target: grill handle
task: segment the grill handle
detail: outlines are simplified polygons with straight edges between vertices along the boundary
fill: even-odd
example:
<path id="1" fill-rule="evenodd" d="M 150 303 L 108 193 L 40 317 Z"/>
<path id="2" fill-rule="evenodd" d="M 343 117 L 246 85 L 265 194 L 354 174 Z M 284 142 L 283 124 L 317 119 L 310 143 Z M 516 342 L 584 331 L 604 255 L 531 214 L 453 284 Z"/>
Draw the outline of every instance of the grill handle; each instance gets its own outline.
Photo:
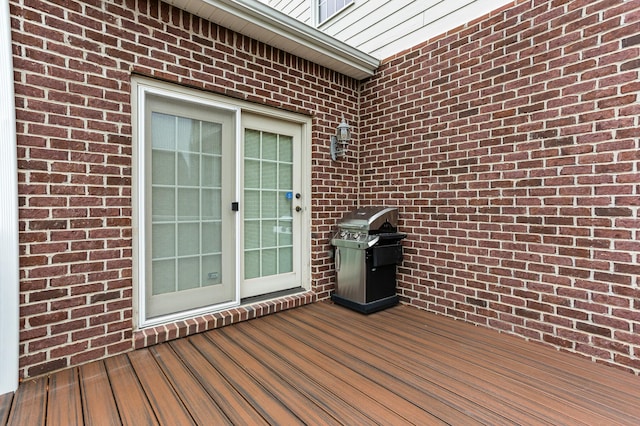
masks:
<path id="1" fill-rule="evenodd" d="M 336 268 L 336 272 L 340 271 L 341 263 L 340 247 L 336 247 L 335 254 L 335 260 Z"/>

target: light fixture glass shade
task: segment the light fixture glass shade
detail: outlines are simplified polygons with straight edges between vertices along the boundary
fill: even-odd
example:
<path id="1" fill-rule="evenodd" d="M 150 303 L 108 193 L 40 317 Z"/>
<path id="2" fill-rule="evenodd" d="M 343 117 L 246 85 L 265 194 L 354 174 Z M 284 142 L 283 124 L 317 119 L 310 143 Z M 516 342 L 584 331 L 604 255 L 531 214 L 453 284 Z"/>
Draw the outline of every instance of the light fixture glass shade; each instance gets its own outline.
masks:
<path id="1" fill-rule="evenodd" d="M 347 147 L 347 143 L 351 140 L 351 130 L 343 115 L 341 123 L 338 126 L 336 130 L 336 135 L 330 137 L 330 151 L 332 160 L 336 161 L 340 157 L 344 155 Z"/>
<path id="2" fill-rule="evenodd" d="M 343 115 L 342 122 L 338 125 L 337 130 L 337 137 L 338 141 L 343 142 L 347 142 L 349 141 L 351 137 L 350 132 L 350 127 L 346 122 Z"/>

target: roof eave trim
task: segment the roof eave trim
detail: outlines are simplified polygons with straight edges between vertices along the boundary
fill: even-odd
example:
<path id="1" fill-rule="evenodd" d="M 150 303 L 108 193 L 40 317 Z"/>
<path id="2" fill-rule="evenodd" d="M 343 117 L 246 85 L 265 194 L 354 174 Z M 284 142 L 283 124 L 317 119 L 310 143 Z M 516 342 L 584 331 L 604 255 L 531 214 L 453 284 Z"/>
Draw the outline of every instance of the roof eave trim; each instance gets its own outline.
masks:
<path id="1" fill-rule="evenodd" d="M 307 25 L 256 0 L 164 0 L 179 8 L 237 32 L 249 36 L 265 43 L 332 69 L 359 80 L 373 76 L 380 64 L 379 60 L 320 31 Z"/>

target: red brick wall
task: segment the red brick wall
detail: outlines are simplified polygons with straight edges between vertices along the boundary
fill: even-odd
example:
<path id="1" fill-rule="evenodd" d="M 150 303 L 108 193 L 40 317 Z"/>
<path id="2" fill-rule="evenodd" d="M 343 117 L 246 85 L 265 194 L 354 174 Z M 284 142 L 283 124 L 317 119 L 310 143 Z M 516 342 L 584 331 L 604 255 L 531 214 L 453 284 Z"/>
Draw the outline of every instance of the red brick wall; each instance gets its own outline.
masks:
<path id="1" fill-rule="evenodd" d="M 639 115 L 640 4 L 634 1 L 521 1 L 386 61 L 377 76 L 360 87 L 357 82 L 229 31 L 156 1 L 73 1 L 11 0 L 18 122 L 21 259 L 21 377 L 31 376 L 132 349 L 131 154 L 130 76 L 137 73 L 312 116 L 312 284 L 319 298 L 327 298 L 334 281 L 329 239 L 336 219 L 356 204 L 360 179 L 361 203 L 399 205 L 402 229 L 410 234 L 399 278 L 403 302 L 530 338 L 616 366 L 640 372 L 638 357 L 640 220 Z M 328 157 L 328 139 L 343 112 L 356 127 L 348 160 L 333 164 Z"/>
<path id="2" fill-rule="evenodd" d="M 363 87 L 361 118 L 362 145 L 361 158 L 363 204 L 394 204 L 400 207 L 402 231 L 407 232 L 406 255 L 399 277 L 403 302 L 450 316 L 519 335 L 617 367 L 640 372 L 640 76 L 640 1 L 521 1 L 385 61 L 378 75 Z"/>
<path id="3" fill-rule="evenodd" d="M 328 138 L 344 113 L 349 118 L 357 117 L 358 82 L 249 39 L 155 0 L 72 0 L 63 2 L 42 0 L 11 0 L 18 129 L 20 218 L 21 312 L 20 355 L 21 377 L 31 376 L 125 351 L 133 348 L 132 299 L 131 109 L 130 100 L 130 77 L 136 73 L 313 116 L 312 180 L 313 227 L 312 268 L 313 286 L 320 298 L 326 297 L 334 281 L 328 243 L 335 219 L 355 204 L 357 192 L 355 161 L 332 163 L 328 151 Z"/>

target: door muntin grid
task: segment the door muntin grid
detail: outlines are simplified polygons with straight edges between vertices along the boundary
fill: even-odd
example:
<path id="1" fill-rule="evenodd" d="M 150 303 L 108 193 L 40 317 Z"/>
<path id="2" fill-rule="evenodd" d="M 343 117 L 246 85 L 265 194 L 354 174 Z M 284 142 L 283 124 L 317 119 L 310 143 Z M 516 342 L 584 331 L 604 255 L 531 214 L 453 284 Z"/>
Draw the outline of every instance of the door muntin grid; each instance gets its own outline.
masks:
<path id="1" fill-rule="evenodd" d="M 196 103 L 150 94 L 146 99 L 145 143 L 146 171 L 145 206 L 146 251 L 145 316 L 148 319 L 232 301 L 236 298 L 234 231 L 233 216 L 222 208 L 230 203 L 235 181 L 233 177 L 234 161 L 234 112 Z"/>
<path id="2" fill-rule="evenodd" d="M 154 112 L 152 118 L 152 262 L 154 280 L 152 286 L 152 295 L 181 291 L 218 284 L 222 282 L 221 263 L 222 236 L 221 231 L 221 143 L 221 124 Z"/>
<path id="3" fill-rule="evenodd" d="M 294 165 L 294 148 L 292 136 L 246 128 L 244 134 L 244 279 L 252 279 L 292 272 L 294 268 L 293 211 L 294 187 L 293 183 Z"/>

